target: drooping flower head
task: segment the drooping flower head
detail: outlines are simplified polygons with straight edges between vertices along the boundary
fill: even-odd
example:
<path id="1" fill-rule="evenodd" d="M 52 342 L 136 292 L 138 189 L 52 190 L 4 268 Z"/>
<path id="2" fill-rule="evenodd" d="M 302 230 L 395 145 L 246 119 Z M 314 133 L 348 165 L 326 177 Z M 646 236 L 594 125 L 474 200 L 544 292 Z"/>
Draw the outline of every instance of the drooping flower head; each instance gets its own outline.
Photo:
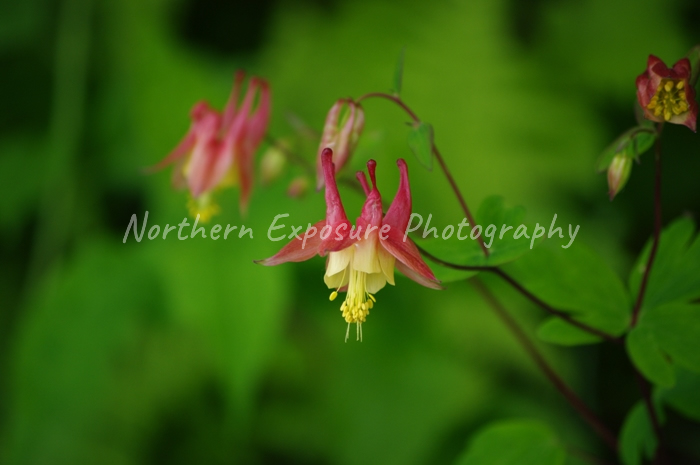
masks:
<path id="1" fill-rule="evenodd" d="M 371 185 L 367 182 L 364 172 L 358 172 L 358 178 L 367 197 L 355 227 L 351 227 L 340 198 L 335 179 L 335 169 L 330 148 L 322 153 L 322 166 L 325 183 L 326 217 L 307 230 L 303 237 L 296 237 L 275 255 L 258 263 L 269 266 L 289 262 L 305 261 L 316 255 L 327 256 L 326 269 L 324 280 L 329 289 L 334 289 L 329 300 L 335 300 L 340 292 L 346 291 L 346 297 L 340 308 L 343 317 L 348 324 L 347 340 L 350 324 L 355 323 L 357 327 L 357 339 L 362 340 L 362 326 L 376 301 L 374 295 L 388 283 L 394 285 L 394 269 L 398 268 L 406 276 L 424 286 L 436 289 L 441 288 L 433 273 L 422 259 L 416 246 L 405 234 L 411 214 L 411 197 L 407 166 L 404 160 L 398 160 L 400 179 L 398 191 L 387 213 L 383 214 L 381 196 L 376 184 L 376 161 L 370 160 L 367 164 Z"/>
<path id="2" fill-rule="evenodd" d="M 695 93 L 690 81 L 691 75 L 691 62 L 686 58 L 680 59 L 670 70 L 657 56 L 649 55 L 646 71 L 637 77 L 636 81 L 638 101 L 644 112 L 644 116 L 651 121 L 660 122 L 667 122 L 684 125 L 696 132 L 698 106 L 695 100 Z"/>
<path id="3" fill-rule="evenodd" d="M 325 182 L 322 163 L 322 155 L 325 149 L 330 148 L 333 152 L 333 161 L 335 165 L 336 172 L 340 171 L 348 161 L 358 142 L 364 126 L 364 112 L 360 104 L 350 99 L 339 99 L 329 111 L 326 118 L 317 157 L 317 189 L 321 189 Z"/>
<path id="4" fill-rule="evenodd" d="M 214 190 L 234 185 L 240 185 L 240 209 L 246 211 L 253 183 L 253 157 L 265 134 L 270 114 L 270 93 L 268 85 L 263 79 L 252 77 L 242 103 L 238 104 L 245 73 L 239 70 L 235 76 L 233 89 L 227 104 L 222 113 L 212 109 L 207 102 L 202 101 L 195 104 L 191 112 L 192 123 L 188 132 L 178 146 L 153 169 L 159 169 L 175 162 L 173 181 L 176 187 L 188 187 L 191 197 L 188 207 L 192 216 L 199 214 L 202 221 L 206 221 L 219 210 L 212 197 Z"/>

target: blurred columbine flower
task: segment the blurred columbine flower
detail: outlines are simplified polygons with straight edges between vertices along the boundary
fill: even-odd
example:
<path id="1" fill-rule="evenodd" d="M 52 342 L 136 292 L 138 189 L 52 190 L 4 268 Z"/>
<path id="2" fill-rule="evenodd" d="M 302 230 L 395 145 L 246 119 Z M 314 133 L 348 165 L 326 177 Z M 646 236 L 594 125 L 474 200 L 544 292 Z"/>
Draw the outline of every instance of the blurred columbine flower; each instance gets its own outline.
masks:
<path id="1" fill-rule="evenodd" d="M 697 119 L 698 107 L 695 97 L 695 92 L 690 82 L 691 74 L 691 62 L 686 58 L 681 59 L 670 69 L 656 56 L 650 55 L 649 57 L 646 71 L 637 77 L 636 81 L 638 101 L 644 111 L 644 115 L 647 119 L 657 122 L 667 122 L 685 125 L 695 132 Z"/>
<path id="2" fill-rule="evenodd" d="M 257 263 L 270 266 L 288 262 L 298 262 L 308 260 L 317 254 L 323 256 L 328 255 L 324 280 L 329 289 L 334 289 L 329 300 L 335 300 L 339 292 L 346 291 L 346 297 L 340 309 L 347 324 L 346 341 L 349 334 L 350 324 L 356 323 L 358 341 L 362 339 L 362 325 L 376 301 L 374 295 L 388 283 L 394 286 L 394 267 L 419 284 L 435 289 L 442 289 L 430 269 L 422 259 L 416 246 L 405 234 L 412 208 L 407 166 L 404 160 L 398 160 L 400 179 L 398 191 L 387 213 L 383 215 L 381 196 L 377 188 L 375 173 L 376 163 L 371 159 L 367 165 L 372 184 L 371 189 L 363 172 L 358 172 L 358 178 L 367 197 L 355 227 L 351 227 L 344 210 L 337 187 L 331 149 L 325 149 L 322 154 L 322 165 L 325 184 L 326 219 L 318 222 L 303 236 L 295 238 L 272 257 Z"/>
<path id="3" fill-rule="evenodd" d="M 327 147 L 333 151 L 333 161 L 335 165 L 336 172 L 340 171 L 348 161 L 358 142 L 361 133 L 364 127 L 364 112 L 361 105 L 349 99 L 339 99 L 328 112 L 325 122 L 317 157 L 317 189 L 321 189 L 324 184 L 324 177 L 322 163 L 322 153 Z"/>
<path id="4" fill-rule="evenodd" d="M 622 152 L 615 155 L 609 167 L 607 175 L 609 190 L 610 201 L 620 192 L 627 182 L 630 176 L 633 160 L 626 153 Z"/>
<path id="5" fill-rule="evenodd" d="M 207 102 L 197 102 L 191 112 L 192 124 L 187 134 L 177 147 L 153 169 L 159 169 L 175 162 L 173 181 L 176 187 L 188 187 L 191 197 L 187 207 L 194 218 L 199 214 L 202 221 L 207 221 L 220 210 L 213 198 L 214 192 L 219 189 L 235 185 L 240 185 L 240 207 L 242 212 L 246 210 L 253 182 L 253 157 L 265 134 L 270 114 L 270 93 L 268 85 L 264 80 L 256 77 L 251 78 L 247 91 L 241 103 L 237 106 L 245 73 L 240 71 L 235 74 L 234 86 L 229 100 L 222 113 L 211 108 Z"/>

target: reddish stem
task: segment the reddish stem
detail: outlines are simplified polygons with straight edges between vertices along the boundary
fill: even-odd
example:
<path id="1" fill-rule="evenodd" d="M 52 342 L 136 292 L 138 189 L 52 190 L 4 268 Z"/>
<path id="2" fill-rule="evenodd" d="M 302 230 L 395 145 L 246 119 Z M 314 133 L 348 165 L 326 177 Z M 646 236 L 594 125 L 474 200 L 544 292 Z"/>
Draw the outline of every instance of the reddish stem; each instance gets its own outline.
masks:
<path id="1" fill-rule="evenodd" d="M 589 425 L 593 430 L 613 451 L 617 452 L 618 446 L 617 438 L 585 403 L 564 381 L 547 362 L 517 323 L 490 291 L 480 280 L 474 278 L 473 282 L 477 290 L 505 324 L 547 378 Z"/>
<path id="2" fill-rule="evenodd" d="M 637 326 L 638 321 L 649 278 L 659 244 L 662 230 L 661 180 L 661 143 L 660 138 L 663 125 L 659 124 L 657 128 L 657 135 L 655 143 L 655 177 L 654 200 L 654 231 L 652 247 L 650 253 L 644 272 L 635 304 L 632 314 L 631 327 Z"/>
<path id="3" fill-rule="evenodd" d="M 530 292 L 525 287 L 512 277 L 498 267 L 486 266 L 471 266 L 454 264 L 443 260 L 431 254 L 424 249 L 418 246 L 421 253 L 430 260 L 441 265 L 449 268 L 467 271 L 483 271 L 495 273 L 509 284 L 521 294 L 529 300 L 549 313 L 562 319 L 572 325 L 589 333 L 614 343 L 621 344 L 620 339 L 605 332 L 589 326 L 574 319 L 564 311 L 551 306 Z"/>

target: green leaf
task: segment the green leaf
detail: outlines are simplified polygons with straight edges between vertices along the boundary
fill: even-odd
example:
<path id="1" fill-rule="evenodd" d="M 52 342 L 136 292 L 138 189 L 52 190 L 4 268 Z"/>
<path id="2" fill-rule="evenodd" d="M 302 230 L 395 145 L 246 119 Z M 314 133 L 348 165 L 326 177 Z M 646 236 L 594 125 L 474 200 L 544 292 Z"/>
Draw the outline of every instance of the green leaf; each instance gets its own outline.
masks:
<path id="1" fill-rule="evenodd" d="M 511 420 L 494 423 L 477 433 L 466 450 L 458 460 L 456 465 L 563 465 L 566 458 L 565 449 L 548 426 L 535 421 L 527 420 Z"/>
<path id="2" fill-rule="evenodd" d="M 700 372 L 700 305 L 673 303 L 649 309 L 642 313 L 638 324 L 629 334 L 627 342 L 628 351 L 634 363 L 645 376 L 653 382 L 662 386 L 673 386 L 675 379 L 671 365 L 675 364 L 693 371 Z"/>
<path id="3" fill-rule="evenodd" d="M 700 422 L 700 374 L 677 368 L 676 371 L 677 382 L 675 386 L 669 389 L 662 389 L 659 394 L 660 399 L 666 404 L 680 413 L 696 421 Z"/>
<path id="4" fill-rule="evenodd" d="M 694 224 L 689 218 L 680 218 L 663 230 L 655 260 L 648 281 L 641 312 L 644 313 L 646 309 L 655 307 L 673 302 L 689 302 L 700 298 L 700 236 L 696 236 L 693 242 Z M 633 294 L 637 294 L 648 260 L 652 240 L 650 240 L 641 254 L 630 275 L 629 286 Z"/>
<path id="5" fill-rule="evenodd" d="M 392 90 L 392 94 L 398 97 L 400 95 L 402 88 L 402 83 L 403 71 L 405 52 L 405 47 L 403 47 L 400 52 L 398 60 L 396 66 L 394 76 L 394 85 Z"/>
<path id="6" fill-rule="evenodd" d="M 636 326 L 629 334 L 626 339 L 626 347 L 631 359 L 634 364 L 645 377 L 654 383 L 661 386 L 673 386 L 675 382 L 675 377 L 671 363 L 662 351 L 654 335 L 653 331 L 647 328 Z"/>
<path id="7" fill-rule="evenodd" d="M 623 153 L 632 158 L 637 158 L 652 147 L 656 139 L 656 134 L 653 128 L 638 126 L 628 130 L 621 135 L 603 151 L 596 165 L 597 171 L 600 172 L 607 170 L 615 155 L 619 153 Z"/>
<path id="8" fill-rule="evenodd" d="M 656 439 L 646 408 L 641 401 L 635 405 L 626 418 L 621 431 L 620 438 L 620 457 L 624 465 L 641 465 L 644 457 L 648 459 L 653 458 L 657 445 Z"/>
<path id="9" fill-rule="evenodd" d="M 566 346 L 572 346 L 588 344 L 599 342 L 600 338 L 590 333 L 572 325 L 557 317 L 551 317 L 546 320 L 539 327 L 537 331 L 537 336 L 542 340 L 554 344 Z"/>
<path id="10" fill-rule="evenodd" d="M 413 124 L 408 136 L 408 145 L 418 160 L 424 167 L 430 171 L 432 170 L 432 162 L 433 158 L 432 154 L 433 134 L 432 126 L 428 123 L 422 122 Z"/>
<path id="11" fill-rule="evenodd" d="M 525 215 L 525 208 L 518 206 L 506 210 L 503 198 L 499 196 L 491 196 L 484 200 L 476 214 L 475 219 L 481 227 L 482 236 L 489 250 L 489 257 L 485 256 L 477 240 L 471 238 L 473 225 L 469 224 L 464 219 L 464 226 L 460 229 L 459 225 L 453 225 L 454 231 L 452 235 L 448 237 L 449 233 L 444 235 L 445 230 L 438 232 L 438 238 L 429 235 L 425 238 L 413 238 L 416 243 L 433 255 L 455 264 L 466 266 L 497 266 L 514 260 L 529 251 L 531 246 L 538 243 L 525 236 L 515 239 L 514 232 L 523 223 Z M 431 265 L 439 279 L 444 282 L 456 281 L 473 276 L 476 272 L 451 269 L 437 265 Z M 427 219 L 421 225 L 416 232 L 421 233 L 425 232 Z M 503 225 L 513 226 L 500 238 Z M 533 228 L 528 226 L 528 235 L 532 236 Z"/>
<path id="12" fill-rule="evenodd" d="M 581 243 L 574 242 L 567 250 L 560 247 L 543 246 L 502 268 L 529 291 L 553 307 L 570 313 L 576 320 L 615 336 L 622 334 L 628 326 L 630 314 L 629 298 L 623 284 L 616 274 L 610 269 L 603 259 Z M 539 331 L 539 335 L 547 342 L 566 345 L 575 345 L 595 342 L 600 339 L 585 334 L 563 321 L 557 324 L 547 320 Z"/>

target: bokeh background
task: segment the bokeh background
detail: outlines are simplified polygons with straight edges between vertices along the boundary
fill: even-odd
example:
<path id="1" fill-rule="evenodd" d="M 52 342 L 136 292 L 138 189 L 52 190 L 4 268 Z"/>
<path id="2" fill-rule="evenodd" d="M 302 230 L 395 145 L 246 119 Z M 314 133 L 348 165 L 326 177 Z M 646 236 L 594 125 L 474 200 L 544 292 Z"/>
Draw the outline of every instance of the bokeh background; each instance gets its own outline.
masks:
<path id="1" fill-rule="evenodd" d="M 651 230 L 652 158 L 644 155 L 625 190 L 611 204 L 604 176 L 594 173 L 595 158 L 618 133 L 633 125 L 634 82 L 652 52 L 671 64 L 700 40 L 700 5 L 695 1 L 513 0 L 427 1 L 345 0 L 119 0 L 5 0 L 0 3 L 0 462 L 8 464 L 403 464 L 454 463 L 473 432 L 496 418 L 531 418 L 549 422 L 569 449 L 606 455 L 599 442 L 537 370 L 468 282 L 455 283 L 442 293 L 423 288 L 404 278 L 378 294 L 378 303 L 364 327 L 364 342 L 344 342 L 345 326 L 322 281 L 323 258 L 266 269 L 251 262 L 274 254 L 280 245 L 265 238 L 274 215 L 289 212 L 288 224 L 312 224 L 324 216 L 322 196 L 311 191 L 302 200 L 285 196 L 288 183 L 304 171 L 290 164 L 279 181 L 265 188 L 257 184 L 247 216 L 239 215 L 237 190 L 227 190 L 219 197 L 223 212 L 212 222 L 252 227 L 255 239 L 211 239 L 121 241 L 131 216 L 149 211 L 149 225 L 178 224 L 186 214 L 186 194 L 171 189 L 169 170 L 146 176 L 141 169 L 162 159 L 188 130 L 190 106 L 204 98 L 220 109 L 227 99 L 234 71 L 240 67 L 268 79 L 274 92 L 270 134 L 281 139 L 295 136 L 294 121 L 320 131 L 326 112 L 337 98 L 390 89 L 398 53 L 406 46 L 403 97 L 435 130 L 435 139 L 473 208 L 491 194 L 503 194 L 507 205 L 525 205 L 530 222 L 580 224 L 579 237 L 624 277 Z M 378 161 L 380 187 L 390 199 L 399 181 L 394 159 L 409 157 L 416 212 L 433 215 L 435 225 L 457 224 L 462 216 L 440 172 L 423 171 L 407 149 L 405 115 L 384 101 L 366 102 L 366 129 L 351 168 L 360 170 L 370 156 Z M 639 397 L 625 356 L 618 348 L 601 346 L 569 349 L 542 347 L 554 366 L 614 429 Z M 700 212 L 700 140 L 683 126 L 665 129 L 664 220 Z M 499 282 L 483 278 L 529 331 L 545 316 Z M 690 456 L 698 453 L 699 428 L 669 412 L 667 439 Z M 342 191 L 350 217 L 358 214 L 362 199 L 350 190 Z M 313 161 L 316 141 L 293 146 L 299 154 Z"/>

